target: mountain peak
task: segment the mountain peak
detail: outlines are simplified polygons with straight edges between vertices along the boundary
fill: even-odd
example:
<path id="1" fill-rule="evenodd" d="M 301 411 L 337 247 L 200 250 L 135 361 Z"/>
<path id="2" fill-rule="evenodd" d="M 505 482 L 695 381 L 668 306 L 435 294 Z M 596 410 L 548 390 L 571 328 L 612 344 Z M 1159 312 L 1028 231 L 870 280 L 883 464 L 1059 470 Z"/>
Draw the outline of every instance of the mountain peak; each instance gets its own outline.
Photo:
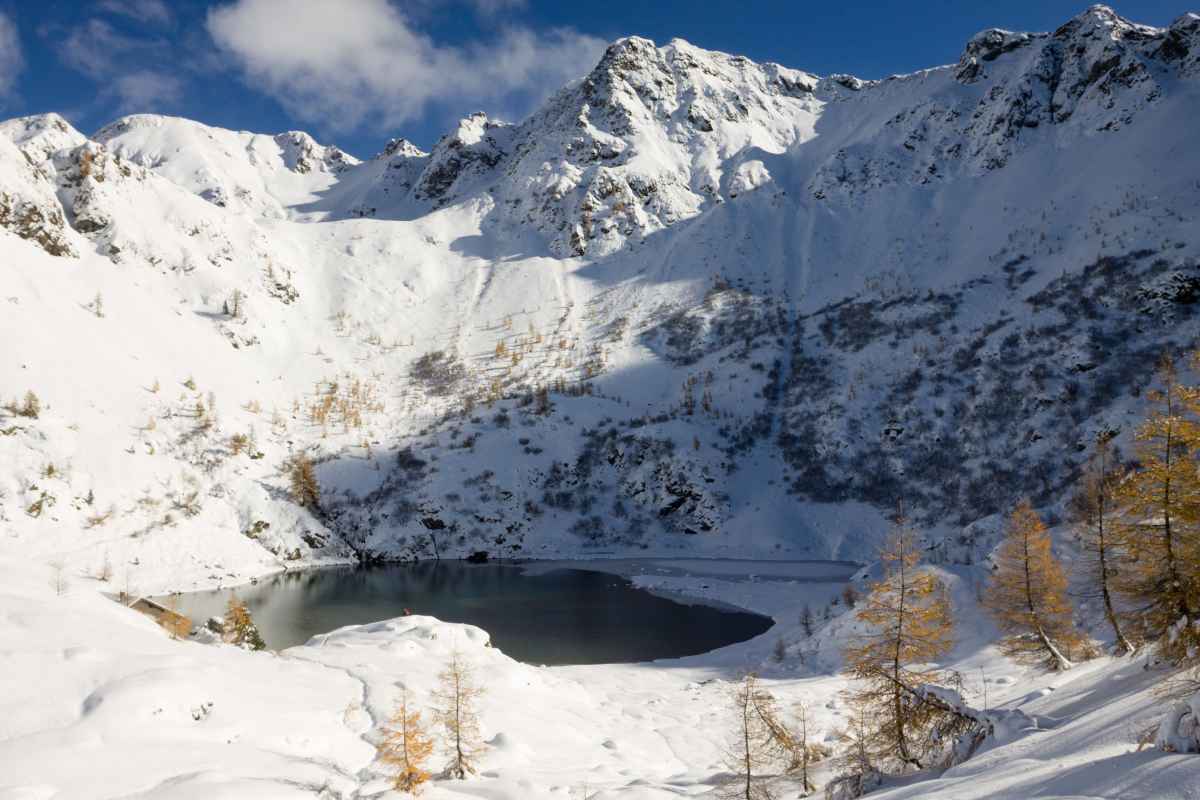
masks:
<path id="1" fill-rule="evenodd" d="M 320 144 L 308 133 L 301 131 L 288 131 L 275 136 L 274 140 L 279 146 L 284 159 L 289 169 L 302 174 L 316 169 L 336 173 L 359 163 L 357 159 L 345 153 L 334 145 L 326 146 Z"/>
<path id="2" fill-rule="evenodd" d="M 390 139 L 383 149 L 375 158 L 380 159 L 390 158 L 397 156 L 411 158 L 419 158 L 429 155 L 410 141 L 402 137 Z"/>
<path id="3" fill-rule="evenodd" d="M 979 32 L 968 41 L 959 60 L 956 71 L 957 78 L 962 82 L 967 83 L 971 82 L 980 74 L 981 62 L 990 62 L 1002 55 L 1030 44 L 1034 39 L 1044 35 L 1013 32 L 996 27 Z"/>
<path id="4" fill-rule="evenodd" d="M 627 53 L 657 51 L 657 44 L 651 39 L 635 35 L 630 36 L 621 37 L 613 41 L 606 50 L 605 57 L 611 54 L 616 55 Z M 671 41 L 684 41 L 674 39 Z M 604 57 L 600 59 L 603 63 Z"/>
<path id="5" fill-rule="evenodd" d="M 77 146 L 85 142 L 87 138 L 59 114 L 51 112 L 47 113 L 20 117 L 0 122 L 0 137 L 6 138 L 18 147 L 32 146 L 46 153 Z"/>
<path id="6" fill-rule="evenodd" d="M 1082 11 L 1054 32 L 1055 38 L 1066 38 L 1074 36 L 1090 36 L 1097 32 L 1106 35 L 1115 41 L 1126 37 L 1143 38 L 1160 34 L 1159 28 L 1134 23 L 1121 16 L 1113 9 L 1107 5 L 1095 4 Z"/>

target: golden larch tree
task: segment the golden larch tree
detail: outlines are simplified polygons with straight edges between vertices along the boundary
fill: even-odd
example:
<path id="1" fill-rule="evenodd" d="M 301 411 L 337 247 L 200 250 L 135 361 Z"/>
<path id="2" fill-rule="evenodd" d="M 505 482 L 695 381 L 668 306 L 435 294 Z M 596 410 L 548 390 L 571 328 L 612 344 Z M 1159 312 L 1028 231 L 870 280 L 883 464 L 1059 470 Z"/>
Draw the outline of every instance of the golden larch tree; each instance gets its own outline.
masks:
<path id="1" fill-rule="evenodd" d="M 473 671 L 461 653 L 455 648 L 445 667 L 439 674 L 439 687 L 431 693 L 437 704 L 434 712 L 436 721 L 443 727 L 446 750 L 451 751 L 451 761 L 445 770 L 448 775 L 461 779 L 475 772 L 474 761 L 482 746 L 477 708 L 477 702 L 485 690 L 476 683 Z"/>
<path id="2" fill-rule="evenodd" d="M 422 724 L 420 711 L 412 710 L 407 687 L 403 687 L 396 708 L 387 725 L 382 729 L 383 737 L 378 746 L 379 759 L 393 771 L 393 785 L 396 790 L 416 794 L 431 775 L 423 766 L 432 753 L 433 743 Z"/>
<path id="3" fill-rule="evenodd" d="M 1115 651 L 1121 655 L 1131 654 L 1136 649 L 1125 634 L 1114 602 L 1114 586 L 1118 573 L 1129 565 L 1124 550 L 1118 545 L 1114 527 L 1114 496 L 1117 490 L 1119 474 L 1114 467 L 1110 436 L 1101 436 L 1097 440 L 1084 472 L 1077 492 L 1072 499 L 1072 507 L 1077 525 L 1081 556 L 1077 573 L 1081 584 L 1080 591 L 1083 596 L 1100 599 L 1106 620 L 1113 631 Z"/>
<path id="4" fill-rule="evenodd" d="M 1083 638 L 1075 629 L 1072 620 L 1072 608 L 1067 596 L 1067 579 L 1061 563 L 1054 555 L 1048 529 L 1026 499 L 1020 503 L 1009 518 L 1005 537 L 996 553 L 995 570 L 988 584 L 985 604 L 1005 636 L 999 644 L 1002 652 L 1021 663 L 1041 665 L 1049 669 L 1062 670 L 1072 666 L 1068 654 L 1083 645 Z"/>
<path id="5" fill-rule="evenodd" d="M 772 800 L 775 796 L 767 782 L 764 770 L 784 767 L 793 749 L 793 739 L 780 721 L 775 699 L 769 691 L 761 687 L 755 674 L 749 672 L 731 691 L 730 698 L 736 722 L 726 750 L 726 764 L 733 776 L 719 788 L 719 796 L 728 800 Z"/>
<path id="6" fill-rule="evenodd" d="M 246 604 L 234 594 L 229 599 L 223 621 L 223 641 L 250 650 L 263 650 L 266 646 Z"/>
<path id="7" fill-rule="evenodd" d="M 1130 621 L 1135 633 L 1145 641 L 1154 642 L 1165 659 L 1176 664 L 1190 660 L 1200 647 L 1200 505 L 1200 482 L 1193 453 L 1200 442 L 1192 416 L 1200 403 L 1196 390 L 1180 386 L 1169 358 L 1164 358 L 1159 367 L 1160 388 L 1147 393 L 1153 407 L 1135 434 L 1135 455 L 1138 465 L 1119 485 L 1116 498 L 1123 512 L 1114 532 L 1130 559 L 1117 576 L 1117 589 L 1131 608 Z"/>
<path id="8" fill-rule="evenodd" d="M 286 464 L 285 468 L 289 481 L 290 492 L 294 501 L 299 505 L 316 512 L 320 512 L 320 487 L 316 474 L 314 461 L 306 454 L 300 453 L 290 458 Z"/>
<path id="9" fill-rule="evenodd" d="M 169 595 L 165 605 L 168 612 L 158 618 L 159 625 L 164 628 L 172 639 L 183 639 L 189 636 L 193 627 L 191 619 L 179 612 L 179 597 L 177 593 Z"/>
<path id="10" fill-rule="evenodd" d="M 953 617 L 945 587 L 935 575 L 919 567 L 920 555 L 915 533 L 901 517 L 880 553 L 883 575 L 857 609 L 856 618 L 863 625 L 844 647 L 845 671 L 859 682 L 850 692 L 852 704 L 865 708 L 873 720 L 872 733 L 866 745 L 871 762 L 880 767 L 919 768 L 928 765 L 928 757 L 943 747 L 944 740 L 939 733 L 948 722 L 943 705 L 930 702 L 923 687 L 945 684 L 946 678 L 941 672 L 923 666 L 946 654 L 953 645 Z"/>

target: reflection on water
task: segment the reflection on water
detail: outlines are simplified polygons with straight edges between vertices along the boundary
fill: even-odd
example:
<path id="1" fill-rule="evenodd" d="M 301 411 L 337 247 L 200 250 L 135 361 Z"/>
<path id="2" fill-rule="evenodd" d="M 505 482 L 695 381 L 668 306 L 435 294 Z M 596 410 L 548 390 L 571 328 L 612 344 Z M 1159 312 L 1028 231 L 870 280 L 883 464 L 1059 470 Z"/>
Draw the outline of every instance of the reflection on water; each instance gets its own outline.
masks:
<path id="1" fill-rule="evenodd" d="M 633 662 L 697 654 L 751 638 L 771 627 L 771 620 L 762 616 L 679 603 L 633 588 L 627 580 L 613 575 L 565 568 L 538 575 L 525 575 L 515 566 L 473 565 L 460 562 L 423 562 L 419 564 L 313 570 L 284 574 L 232 590 L 189 593 L 180 596 L 180 610 L 199 624 L 211 616 L 221 615 L 229 597 L 236 592 L 248 605 L 268 646 L 276 650 L 306 642 L 311 636 L 351 624 L 361 624 L 399 616 L 408 611 L 452 622 L 470 623 L 489 631 L 494 645 L 515 659 L 534 664 L 577 664 Z"/>

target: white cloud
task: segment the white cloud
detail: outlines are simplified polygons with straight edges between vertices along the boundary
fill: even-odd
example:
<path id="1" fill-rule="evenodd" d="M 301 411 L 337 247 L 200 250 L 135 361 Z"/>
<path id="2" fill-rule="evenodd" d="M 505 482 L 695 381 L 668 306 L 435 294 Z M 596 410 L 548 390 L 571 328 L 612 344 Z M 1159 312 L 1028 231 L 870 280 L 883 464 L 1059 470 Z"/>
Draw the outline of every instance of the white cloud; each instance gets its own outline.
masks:
<path id="1" fill-rule="evenodd" d="M 119 109 L 125 113 L 152 111 L 176 104 L 182 98 L 183 83 L 174 76 L 143 70 L 121 75 L 115 79 L 111 86 L 110 90 L 117 100 Z"/>
<path id="2" fill-rule="evenodd" d="M 12 94 L 15 87 L 16 79 L 23 66 L 23 56 L 19 36 L 15 23 L 7 16 L 0 11 L 0 100 Z"/>
<path id="3" fill-rule="evenodd" d="M 520 9 L 526 7 L 528 0 L 467 0 L 468 4 L 472 6 L 478 13 L 485 15 L 494 15 L 504 11 Z"/>
<path id="4" fill-rule="evenodd" d="M 182 81 L 174 76 L 143 67 L 142 63 L 158 63 L 169 50 L 169 45 L 161 39 L 131 37 L 117 31 L 105 21 L 93 18 L 67 32 L 58 48 L 61 61 L 98 83 L 100 100 L 115 103 L 119 112 L 151 111 L 175 104 L 182 98 Z"/>
<path id="5" fill-rule="evenodd" d="M 277 98 L 294 116 L 339 130 L 353 129 L 366 122 L 390 127 L 420 117 L 431 104 L 454 104 L 464 112 L 479 106 L 500 104 L 518 95 L 540 100 L 567 80 L 583 75 L 595 64 L 604 48 L 604 41 L 566 28 L 536 32 L 524 27 L 509 27 L 493 39 L 462 46 L 442 46 L 413 27 L 408 18 L 387 0 L 356 0 L 331 4 L 322 0 L 237 0 L 209 11 L 207 24 L 214 41 L 238 63 L 250 83 Z M 514 0 L 472 0 L 476 6 L 511 6 Z"/>
<path id="6" fill-rule="evenodd" d="M 144 23 L 163 25 L 170 24 L 173 18 L 172 12 L 163 0 L 102 0 L 97 4 L 101 10 L 109 13 L 128 17 Z"/>
<path id="7" fill-rule="evenodd" d="M 107 23 L 98 19 L 91 19 L 69 31 L 58 46 L 58 51 L 63 62 L 92 79 L 106 78 L 116 70 L 117 59 L 124 53 L 139 48 L 141 43 L 137 40 L 119 33 Z"/>

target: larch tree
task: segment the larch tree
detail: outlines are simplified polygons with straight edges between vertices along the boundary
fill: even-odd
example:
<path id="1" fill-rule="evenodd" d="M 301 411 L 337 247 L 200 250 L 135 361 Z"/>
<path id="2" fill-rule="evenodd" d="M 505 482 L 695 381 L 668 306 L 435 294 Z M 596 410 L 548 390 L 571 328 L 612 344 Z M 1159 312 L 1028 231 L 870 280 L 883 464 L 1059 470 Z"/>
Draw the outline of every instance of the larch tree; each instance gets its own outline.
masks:
<path id="1" fill-rule="evenodd" d="M 191 619 L 179 612 L 179 597 L 176 592 L 168 596 L 165 605 L 168 612 L 159 617 L 158 622 L 168 633 L 172 639 L 184 639 L 191 633 L 192 627 Z"/>
<path id="2" fill-rule="evenodd" d="M 930 572 L 919 567 L 920 555 L 915 533 L 901 517 L 880 553 L 883 578 L 872 585 L 869 595 L 861 601 L 855 618 L 863 625 L 844 647 L 845 671 L 859 682 L 850 692 L 851 704 L 866 709 L 873 721 L 868 743 L 869 761 L 882 768 L 919 769 L 929 765 L 929 758 L 944 746 L 943 731 L 958 724 L 941 704 L 932 702 L 924 687 L 944 685 L 946 675 L 924 666 L 950 651 L 953 643 L 953 617 L 944 585 Z"/>
<path id="3" fill-rule="evenodd" d="M 719 796 L 728 800 L 772 800 L 775 796 L 767 782 L 766 769 L 784 767 L 793 749 L 792 737 L 780 721 L 774 696 L 760 686 L 757 677 L 750 672 L 733 689 L 730 696 L 736 723 L 726 751 L 726 764 L 733 776 L 720 787 Z"/>
<path id="4" fill-rule="evenodd" d="M 263 650 L 266 646 L 257 627 L 252 618 L 249 609 L 241 599 L 235 595 L 230 597 L 223 621 L 223 641 L 248 650 Z"/>
<path id="5" fill-rule="evenodd" d="M 294 501 L 298 504 L 313 511 L 320 512 L 320 489 L 318 480 L 316 476 L 314 463 L 310 457 L 303 453 L 299 453 L 290 458 L 285 466 L 289 480 L 290 492 Z"/>
<path id="6" fill-rule="evenodd" d="M 810 777 L 810 766 L 814 763 L 822 760 L 828 752 L 823 746 L 810 742 L 810 708 L 806 702 L 802 701 L 795 706 L 796 725 L 792 733 L 792 760 L 787 771 L 799 779 L 801 786 L 801 798 L 810 795 L 816 788 Z"/>
<path id="7" fill-rule="evenodd" d="M 1179 386 L 1171 360 L 1164 358 L 1158 371 L 1162 388 L 1147 394 L 1154 407 L 1135 433 L 1135 454 L 1138 465 L 1120 484 L 1115 498 L 1123 510 L 1119 525 L 1115 526 L 1118 541 L 1130 558 L 1117 577 L 1117 588 L 1133 609 L 1131 620 L 1140 639 L 1155 642 L 1162 657 L 1175 664 L 1191 660 L 1200 647 L 1200 524 L 1200 485 L 1196 463 L 1190 452 L 1200 441 L 1190 415 L 1200 404 L 1196 390 Z"/>
<path id="8" fill-rule="evenodd" d="M 1120 618 L 1114 604 L 1114 586 L 1118 573 L 1129 565 L 1123 551 L 1118 545 L 1114 529 L 1114 496 L 1117 490 L 1119 474 L 1115 468 L 1110 436 L 1101 436 L 1097 440 L 1084 472 L 1078 491 L 1072 499 L 1073 511 L 1077 522 L 1079 542 L 1082 553 L 1079 572 L 1082 579 L 1081 593 L 1085 596 L 1100 599 L 1105 617 L 1113 632 L 1116 652 L 1121 655 L 1132 654 L 1135 648 L 1122 629 Z"/>
<path id="9" fill-rule="evenodd" d="M 838 774 L 825 785 L 826 800 L 843 800 L 847 798 L 859 798 L 881 784 L 881 775 L 873 760 L 876 721 L 868 704 L 852 697 L 849 706 L 849 718 L 841 736 L 844 745 L 837 759 Z"/>
<path id="10" fill-rule="evenodd" d="M 443 728 L 446 749 L 451 752 L 451 761 L 445 770 L 448 775 L 461 779 L 475 772 L 474 761 L 482 746 L 477 708 L 477 701 L 485 691 L 476 683 L 473 670 L 457 649 L 451 652 L 449 660 L 439 676 L 439 687 L 433 691 L 432 695 L 436 702 L 435 719 Z"/>
<path id="11" fill-rule="evenodd" d="M 1018 662 L 1040 665 L 1053 670 L 1067 669 L 1072 665 L 1068 654 L 1083 644 L 1083 639 L 1073 626 L 1071 606 L 1067 596 L 1067 579 L 1061 564 L 1052 551 L 1049 531 L 1027 500 L 1021 502 L 1010 516 L 1005 537 L 997 551 L 995 570 L 988 585 L 985 604 L 1005 636 L 1000 643 L 1001 651 Z"/>
<path id="12" fill-rule="evenodd" d="M 383 737 L 378 746 L 379 759 L 393 770 L 393 787 L 399 791 L 416 794 L 431 775 L 424 765 L 432 753 L 433 743 L 422 724 L 420 712 L 411 709 L 408 689 L 404 686 L 395 710 L 388 723 L 383 729 Z"/>

